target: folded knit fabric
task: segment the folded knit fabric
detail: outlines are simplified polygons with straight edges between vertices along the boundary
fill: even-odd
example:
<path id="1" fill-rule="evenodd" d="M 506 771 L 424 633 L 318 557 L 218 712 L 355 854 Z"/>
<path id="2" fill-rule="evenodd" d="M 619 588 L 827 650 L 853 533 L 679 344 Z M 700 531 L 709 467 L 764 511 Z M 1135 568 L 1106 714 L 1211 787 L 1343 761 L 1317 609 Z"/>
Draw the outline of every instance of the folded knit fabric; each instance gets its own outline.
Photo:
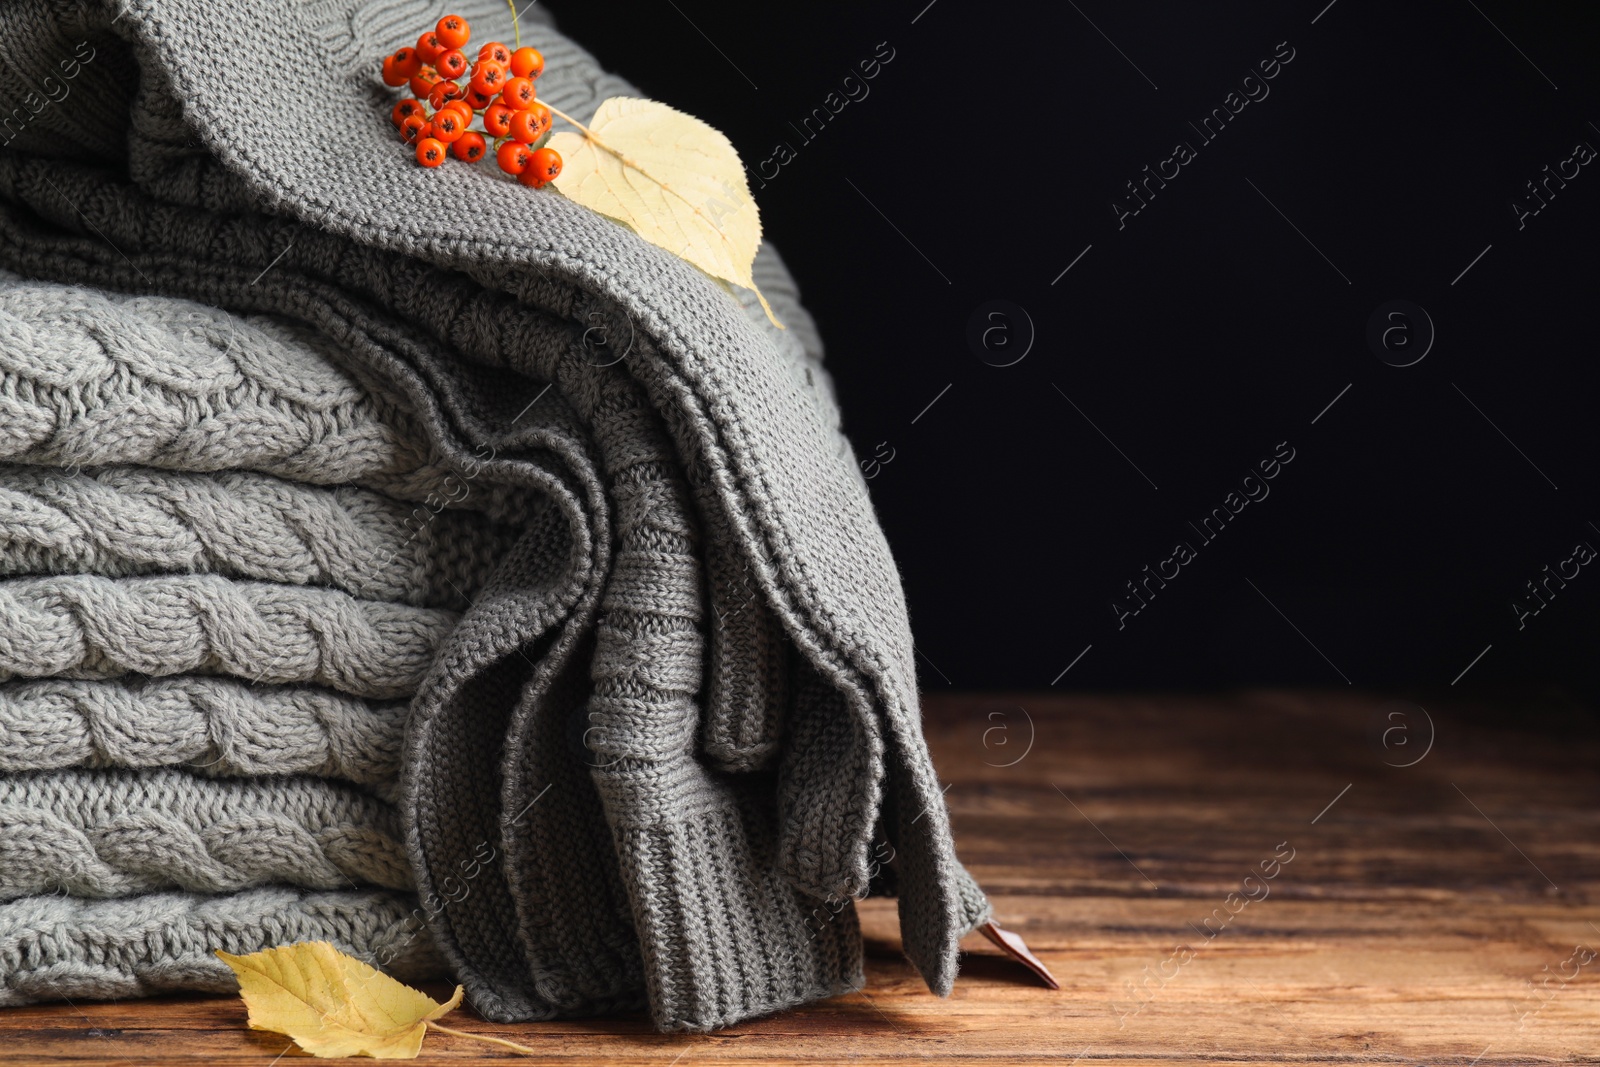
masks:
<path id="1" fill-rule="evenodd" d="M 328 890 L 359 884 L 405 889 L 411 885 L 391 806 L 359 793 L 310 778 L 240 782 L 198 779 L 175 771 L 148 772 L 60 771 L 0 778 L 0 900 L 59 892 L 82 898 L 117 897 L 173 888 L 211 894 L 278 882 Z"/>
<path id="2" fill-rule="evenodd" d="M 351 952 L 381 961 L 385 969 L 403 978 L 419 981 L 439 976 L 443 964 L 427 937 L 418 937 L 415 898 L 402 894 L 372 891 L 308 892 L 278 886 L 215 896 L 162 892 L 116 900 L 82 900 L 58 897 L 33 897 L 0 906 L 0 1006 L 56 999 L 116 999 L 182 990 L 225 992 L 238 988 L 232 972 L 213 952 L 218 949 L 242 955 L 269 946 L 312 940 L 328 940 Z"/>
<path id="3" fill-rule="evenodd" d="M 533 500 L 481 492 L 477 500 L 502 517 L 464 508 L 401 398 L 353 378 L 315 336 L 270 319 L 237 319 L 179 299 L 117 297 L 73 286 L 22 281 L 0 277 L 0 390 L 12 416 L 0 445 L 0 1002 L 230 987 L 234 979 L 212 950 L 244 951 L 318 938 L 416 980 L 447 973 L 426 931 L 395 808 L 407 702 L 486 574 L 524 529 Z M 369 485 L 421 498 L 402 501 Z"/>
<path id="4" fill-rule="evenodd" d="M 518 528 L 474 512 L 444 511 L 419 522 L 416 504 L 355 487 L 322 488 L 239 470 L 205 474 L 134 467 L 108 467 L 76 475 L 0 463 L 0 574 L 96 574 L 104 576 L 205 573 L 293 585 L 325 586 L 357 599 L 461 610 L 467 606 L 466 588 L 475 586 L 513 542 Z"/>
<path id="5" fill-rule="evenodd" d="M 202 0 L 19 0 L 0 11 L 0 58 L 16 99 L 73 68 L 70 93 L 25 115 L 0 163 L 0 263 L 29 277 L 192 299 L 238 314 L 273 313 L 320 332 L 345 357 L 413 403 L 429 450 L 470 490 L 496 502 L 536 492 L 513 544 L 444 640 L 412 703 L 403 765 L 401 823 L 434 940 L 484 1015 L 514 1021 L 648 1006 L 658 1027 L 705 1029 L 860 986 L 861 947 L 850 899 L 892 886 L 898 891 L 904 948 L 935 992 L 950 991 L 960 936 L 988 917 L 988 903 L 955 858 L 942 796 L 920 732 L 913 655 L 900 583 L 838 419 L 815 333 L 772 249 L 758 256 L 755 277 L 789 330 L 770 329 L 748 293 L 737 299 L 679 260 L 553 192 L 525 190 L 486 167 L 417 168 L 393 134 L 377 61 L 438 16 L 434 5 L 408 0 L 261 0 L 247 14 Z M 17 426 L 15 456 L 195 469 L 209 443 L 167 428 L 133 444 L 110 443 L 78 405 L 36 408 L 32 390 L 0 395 L 0 423 Z M 269 633 L 297 645 L 294 677 L 357 692 L 367 667 L 335 662 L 292 628 L 297 610 L 243 598 L 237 626 L 191 669 L 236 673 L 236 650 Z M 109 329 L 55 372 L 68 393 L 106 359 L 126 369 L 100 379 L 108 408 L 153 395 L 153 420 L 185 407 L 196 382 L 122 356 Z M 547 56 L 540 96 L 582 118 L 604 97 L 633 92 L 527 8 L 520 33 Z M 316 70 L 318 123 L 339 133 L 325 150 L 305 150 L 294 109 L 261 105 Z M 87 640 L 68 670 L 99 679 L 143 651 Z M 496 1 L 458 4 L 482 40 L 512 38 L 511 15 Z M 78 589 L 30 588 L 18 611 L 78 610 Z M 421 620 L 348 618 L 349 632 L 425 636 Z M 373 458 L 392 481 L 368 488 L 416 500 L 420 468 L 407 479 Z"/>
<path id="6" fill-rule="evenodd" d="M 0 772 L 56 770 L 70 767 L 143 769 L 182 767 L 194 773 L 220 777 L 306 775 L 355 783 L 389 799 L 397 782 L 407 704 L 403 701 L 365 701 L 320 689 L 253 685 L 233 679 L 193 676 L 145 680 L 40 680 L 0 684 Z"/>

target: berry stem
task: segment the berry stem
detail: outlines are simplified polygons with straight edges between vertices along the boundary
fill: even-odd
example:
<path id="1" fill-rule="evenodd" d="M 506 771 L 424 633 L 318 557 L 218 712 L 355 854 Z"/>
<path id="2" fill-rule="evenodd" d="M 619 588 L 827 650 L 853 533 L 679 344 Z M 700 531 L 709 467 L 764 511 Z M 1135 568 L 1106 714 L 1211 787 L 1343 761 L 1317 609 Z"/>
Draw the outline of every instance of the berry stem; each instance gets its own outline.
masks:
<path id="1" fill-rule="evenodd" d="M 577 120 L 551 105 L 547 101 L 543 101 L 554 115 L 574 126 L 588 138 L 594 140 L 598 143 L 603 144 L 592 132 L 589 128 Z"/>
<path id="2" fill-rule="evenodd" d="M 425 1024 L 430 1028 L 453 1036 L 501 1046 L 530 1055 L 539 1055 L 539 1050 L 507 1040 L 486 1035 L 475 1034 L 444 1026 L 430 1020 Z"/>
<path id="3" fill-rule="evenodd" d="M 513 18 L 513 22 L 514 38 L 516 46 L 520 49 L 520 31 L 519 16 L 516 10 L 514 0 L 507 0 L 508 7 L 510 8 Z"/>

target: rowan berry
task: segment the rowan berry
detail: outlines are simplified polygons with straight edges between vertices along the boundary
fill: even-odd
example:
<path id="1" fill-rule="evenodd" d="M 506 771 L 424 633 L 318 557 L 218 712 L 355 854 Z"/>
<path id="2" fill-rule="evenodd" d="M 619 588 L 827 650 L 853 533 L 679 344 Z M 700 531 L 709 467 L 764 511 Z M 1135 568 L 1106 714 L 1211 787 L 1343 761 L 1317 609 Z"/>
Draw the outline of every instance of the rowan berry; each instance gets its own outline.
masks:
<path id="1" fill-rule="evenodd" d="M 538 140 L 551 127 L 551 113 L 545 105 L 535 102 L 527 108 L 513 113 L 510 122 L 510 133 L 513 139 L 524 144 L 530 144 Z"/>
<path id="2" fill-rule="evenodd" d="M 553 111 L 538 101 L 534 82 L 545 70 L 545 58 L 536 48 L 511 48 L 499 41 L 489 41 L 476 50 L 476 60 L 468 61 L 469 22 L 461 15 L 449 14 L 420 36 L 414 46 L 402 47 L 382 60 L 382 77 L 389 86 L 408 86 L 412 96 L 394 103 L 389 116 L 403 141 L 413 146 L 419 166 L 439 167 L 449 155 L 474 164 L 493 151 L 499 168 L 535 188 L 546 186 L 562 172 L 562 157 L 553 150 L 532 147 L 549 139 Z M 471 128 L 481 112 L 483 132 Z"/>
<path id="3" fill-rule="evenodd" d="M 467 72 L 469 65 L 465 55 L 457 49 L 450 49 L 439 56 L 435 64 L 440 74 L 446 78 L 455 79 L 459 78 Z"/>
<path id="4" fill-rule="evenodd" d="M 449 101 L 462 98 L 464 92 L 459 85 L 454 82 L 445 80 L 435 83 L 429 91 L 428 100 L 430 106 L 437 110 Z"/>
<path id="5" fill-rule="evenodd" d="M 395 52 L 393 56 L 397 70 L 404 74 L 408 79 L 420 71 L 423 61 L 414 48 L 404 47 Z"/>
<path id="6" fill-rule="evenodd" d="M 536 98 L 536 88 L 532 79 L 525 77 L 513 77 L 506 81 L 501 94 L 502 99 L 506 105 L 516 110 L 528 107 Z"/>
<path id="7" fill-rule="evenodd" d="M 467 43 L 470 33 L 470 28 L 467 20 L 458 15 L 446 15 L 438 21 L 435 32 L 440 42 L 448 48 L 458 49 Z"/>
<path id="8" fill-rule="evenodd" d="M 415 48 L 416 53 L 424 64 L 433 64 L 442 53 L 448 48 L 433 31 L 422 33 L 417 42 Z"/>
<path id="9" fill-rule="evenodd" d="M 434 86 L 441 81 L 434 67 L 424 65 L 416 75 L 412 76 L 409 82 L 409 87 L 413 95 L 419 98 L 427 98 Z"/>
<path id="10" fill-rule="evenodd" d="M 510 132 L 510 120 L 514 112 L 508 107 L 503 104 L 496 103 L 490 105 L 483 110 L 483 120 L 486 131 L 496 138 L 508 136 Z"/>
<path id="11" fill-rule="evenodd" d="M 466 132 L 467 124 L 457 110 L 447 107 L 434 114 L 432 121 L 432 137 L 446 144 L 452 143 L 458 139 Z"/>
<path id="12" fill-rule="evenodd" d="M 398 127 L 405 118 L 413 114 L 421 114 L 424 110 L 422 103 L 416 99 L 408 98 L 398 102 L 391 111 L 391 121 Z"/>
<path id="13" fill-rule="evenodd" d="M 544 71 L 544 56 L 538 50 L 531 47 L 522 47 L 513 52 L 510 59 L 510 66 L 511 72 L 514 76 L 535 79 Z"/>
<path id="14" fill-rule="evenodd" d="M 418 112 L 407 116 L 401 123 L 399 128 L 402 139 L 409 144 L 415 144 L 421 139 L 424 129 L 429 126 L 429 121 L 422 113 Z"/>
<path id="15" fill-rule="evenodd" d="M 496 160 L 501 170 L 514 175 L 520 175 L 528 165 L 532 154 L 525 144 L 514 141 L 507 141 L 500 146 L 496 154 Z"/>
<path id="16" fill-rule="evenodd" d="M 480 60 L 474 70 L 471 85 L 473 89 L 485 94 L 492 95 L 502 90 L 507 77 L 506 66 L 491 60 Z"/>
<path id="17" fill-rule="evenodd" d="M 416 148 L 416 160 L 424 167 L 436 167 L 443 163 L 447 155 L 446 145 L 434 137 L 425 137 L 418 141 Z"/>
<path id="18" fill-rule="evenodd" d="M 533 151 L 526 166 L 519 174 L 520 181 L 538 188 L 558 177 L 562 170 L 563 160 L 559 153 L 553 149 L 546 147 Z"/>

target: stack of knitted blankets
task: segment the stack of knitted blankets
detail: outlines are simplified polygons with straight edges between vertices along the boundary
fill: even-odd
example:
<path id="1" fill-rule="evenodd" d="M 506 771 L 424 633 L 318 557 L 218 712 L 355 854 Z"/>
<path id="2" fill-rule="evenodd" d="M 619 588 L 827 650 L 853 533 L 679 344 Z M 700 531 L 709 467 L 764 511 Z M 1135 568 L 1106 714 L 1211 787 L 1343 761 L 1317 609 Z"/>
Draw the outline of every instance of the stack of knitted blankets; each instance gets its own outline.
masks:
<path id="1" fill-rule="evenodd" d="M 814 331 L 772 249 L 758 255 L 755 277 L 788 329 L 773 329 L 754 303 L 552 190 L 526 190 L 485 165 L 419 169 L 393 134 L 377 61 L 439 16 L 423 0 L 11 0 L 0 9 L 0 97 L 26 106 L 0 128 L 0 265 L 15 274 L 0 297 L 0 761 L 0 999 L 110 995 L 225 983 L 209 953 L 327 937 L 397 973 L 449 972 L 486 1017 L 526 1020 L 647 1008 L 661 1029 L 704 1029 L 860 987 L 862 947 L 851 901 L 872 892 L 898 895 L 904 951 L 937 993 L 950 991 L 960 937 L 988 918 L 988 902 L 954 856 L 944 801 L 920 732 L 913 653 L 898 577 L 840 424 Z M 580 118 L 609 96 L 633 93 L 528 8 L 519 33 L 547 56 L 539 95 Z M 485 41 L 516 33 L 499 0 L 454 4 Z"/>
<path id="2" fill-rule="evenodd" d="M 0 926 L 7 977 L 0 998 L 123 994 L 194 985 L 226 989 L 229 978 L 210 950 L 250 951 L 287 940 L 328 939 L 410 975 L 441 972 L 413 897 L 395 806 L 406 705 L 467 602 L 527 520 L 502 499 L 451 491 L 451 476 L 393 392 L 341 369 L 324 341 L 283 321 L 231 317 L 201 304 L 0 278 L 0 660 Z"/>

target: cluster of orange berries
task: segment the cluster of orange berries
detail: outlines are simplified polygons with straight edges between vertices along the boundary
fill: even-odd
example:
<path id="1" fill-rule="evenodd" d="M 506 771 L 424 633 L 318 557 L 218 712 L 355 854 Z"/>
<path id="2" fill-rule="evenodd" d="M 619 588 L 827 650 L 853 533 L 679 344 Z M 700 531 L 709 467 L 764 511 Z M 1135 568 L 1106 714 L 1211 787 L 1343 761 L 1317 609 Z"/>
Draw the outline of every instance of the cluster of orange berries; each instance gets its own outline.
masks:
<path id="1" fill-rule="evenodd" d="M 542 146 L 552 129 L 552 111 L 536 99 L 535 81 L 544 70 L 544 57 L 531 46 L 511 50 L 498 41 L 485 44 L 471 65 L 462 50 L 470 36 L 468 21 L 457 15 L 445 15 L 432 31 L 422 34 L 414 48 L 402 48 L 383 60 L 382 79 L 392 88 L 408 84 L 414 98 L 403 99 L 392 109 L 391 118 L 405 143 L 414 145 L 417 162 L 426 167 L 441 166 L 449 153 L 466 162 L 477 162 L 490 152 L 490 138 L 498 166 L 525 185 L 540 188 L 561 174 L 562 158 L 554 149 Z M 472 129 L 473 121 L 481 116 L 482 133 Z"/>

